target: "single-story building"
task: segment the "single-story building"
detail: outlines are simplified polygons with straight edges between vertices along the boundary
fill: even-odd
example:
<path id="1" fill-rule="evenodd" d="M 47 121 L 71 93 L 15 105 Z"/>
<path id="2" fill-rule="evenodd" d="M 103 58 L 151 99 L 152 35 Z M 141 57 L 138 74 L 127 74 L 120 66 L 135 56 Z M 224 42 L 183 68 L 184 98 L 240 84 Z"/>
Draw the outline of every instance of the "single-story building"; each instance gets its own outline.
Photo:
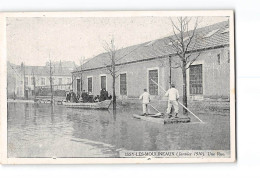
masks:
<path id="1" fill-rule="evenodd" d="M 172 46 L 169 45 L 170 41 L 168 36 L 160 39 L 155 40 L 132 46 L 121 49 L 116 52 L 116 55 L 124 57 L 116 63 L 117 76 L 116 83 L 116 94 L 118 98 L 137 98 L 142 93 L 144 88 L 148 89 L 149 93 L 155 98 L 160 99 L 165 93 L 163 89 L 168 90 L 171 78 L 171 83 L 175 83 L 177 88 L 182 96 L 183 83 L 182 72 L 180 68 L 169 68 L 175 66 L 175 62 L 178 57 L 174 52 Z M 195 50 L 189 51 L 194 57 L 200 54 L 197 60 L 187 70 L 187 94 L 189 100 L 193 99 L 218 98 L 229 98 L 230 88 L 230 65 L 229 42 L 229 22 L 226 21 L 197 29 L 197 34 L 202 38 L 197 42 Z M 99 95 L 101 88 L 106 88 L 111 95 L 112 93 L 112 77 L 105 66 L 111 64 L 108 53 L 102 53 L 89 60 L 72 72 L 73 84 L 73 91 L 78 92 L 85 90 L 95 95 Z M 161 88 L 151 81 L 151 79 L 160 85 Z"/>

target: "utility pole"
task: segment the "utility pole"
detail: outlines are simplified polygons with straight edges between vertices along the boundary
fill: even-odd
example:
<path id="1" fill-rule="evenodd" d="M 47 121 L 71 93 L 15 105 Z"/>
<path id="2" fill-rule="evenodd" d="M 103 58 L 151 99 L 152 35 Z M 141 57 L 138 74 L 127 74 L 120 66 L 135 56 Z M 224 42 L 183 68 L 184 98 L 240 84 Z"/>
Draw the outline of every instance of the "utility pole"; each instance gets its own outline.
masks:
<path id="1" fill-rule="evenodd" d="M 25 74 L 25 64 L 23 61 L 22 64 L 23 75 L 24 79 L 23 78 L 24 85 L 24 99 L 26 99 L 27 98 L 26 93 L 26 88 L 25 77 L 26 79 Z"/>
<path id="2" fill-rule="evenodd" d="M 80 95 L 82 92 L 82 88 L 83 90 L 82 85 L 83 87 L 82 75 L 83 71 L 82 73 L 82 66 L 84 62 L 84 57 L 82 57 L 80 62 L 81 64 L 80 65 L 81 69 L 81 73 L 79 74 L 81 74 L 81 78 L 80 89 Z"/>
<path id="3" fill-rule="evenodd" d="M 33 77 L 33 81 L 34 91 L 34 100 L 36 100 L 36 81 L 34 73 L 34 70 L 32 73 Z"/>
<path id="4" fill-rule="evenodd" d="M 171 63 L 172 65 L 171 60 L 171 54 L 169 57 L 169 89 L 171 87 L 172 75 L 172 70 Z"/>
<path id="5" fill-rule="evenodd" d="M 50 58 L 50 54 L 49 53 L 49 58 L 50 72 L 50 83 L 51 97 L 51 104 L 53 104 L 53 85 L 52 82 L 53 84 L 52 73 L 52 63 Z"/>

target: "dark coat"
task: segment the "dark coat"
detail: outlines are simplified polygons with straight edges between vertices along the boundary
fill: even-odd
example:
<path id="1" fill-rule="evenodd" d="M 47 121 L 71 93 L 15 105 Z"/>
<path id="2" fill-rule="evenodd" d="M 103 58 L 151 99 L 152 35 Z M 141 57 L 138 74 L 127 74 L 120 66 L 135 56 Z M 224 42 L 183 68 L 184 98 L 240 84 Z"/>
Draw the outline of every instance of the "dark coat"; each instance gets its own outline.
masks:
<path id="1" fill-rule="evenodd" d="M 73 92 L 71 92 L 71 97 L 70 101 L 76 103 L 74 102 L 78 103 L 78 100 L 76 94 Z"/>
<path id="2" fill-rule="evenodd" d="M 69 92 L 66 96 L 66 100 L 67 102 L 70 101 L 71 95 Z"/>
<path id="3" fill-rule="evenodd" d="M 88 94 L 85 92 L 83 92 L 81 96 L 83 100 L 83 102 L 87 102 L 88 100 Z"/>
<path id="4" fill-rule="evenodd" d="M 99 101 L 103 101 L 108 99 L 108 92 L 107 91 L 102 89 L 100 92 L 100 97 Z"/>

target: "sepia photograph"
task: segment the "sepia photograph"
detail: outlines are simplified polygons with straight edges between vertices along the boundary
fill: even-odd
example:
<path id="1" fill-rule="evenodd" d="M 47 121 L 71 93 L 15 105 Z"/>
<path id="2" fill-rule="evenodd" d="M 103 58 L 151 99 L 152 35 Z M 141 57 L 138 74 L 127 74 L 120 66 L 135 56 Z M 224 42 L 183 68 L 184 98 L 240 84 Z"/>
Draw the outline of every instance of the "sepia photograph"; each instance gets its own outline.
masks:
<path id="1" fill-rule="evenodd" d="M 1 48 L 1 65 L 4 70 L 4 76 L 1 80 L 1 113 L 1 133 L 2 164 L 48 163 L 183 163 L 206 162 L 236 162 L 235 119 L 235 94 L 234 19 L 232 10 L 211 11 L 108 11 L 78 12 L 40 12 L 6 13 L 0 14 Z"/>

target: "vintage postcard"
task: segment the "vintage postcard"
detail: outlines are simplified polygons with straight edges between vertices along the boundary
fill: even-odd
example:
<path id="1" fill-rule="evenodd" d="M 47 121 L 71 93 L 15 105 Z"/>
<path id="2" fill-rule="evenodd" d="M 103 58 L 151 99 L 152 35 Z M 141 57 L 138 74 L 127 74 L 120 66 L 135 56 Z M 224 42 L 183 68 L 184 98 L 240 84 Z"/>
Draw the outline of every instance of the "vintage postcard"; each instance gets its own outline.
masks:
<path id="1" fill-rule="evenodd" d="M 17 12 L 0 14 L 0 62 L 1 88 L 0 93 L 1 133 L 1 164 L 65 164 L 120 163 L 188 163 L 211 162 L 236 162 L 235 109 L 235 70 L 234 47 L 234 12 L 230 10 L 215 10 L 213 11 L 102 11 L 80 12 Z"/>

